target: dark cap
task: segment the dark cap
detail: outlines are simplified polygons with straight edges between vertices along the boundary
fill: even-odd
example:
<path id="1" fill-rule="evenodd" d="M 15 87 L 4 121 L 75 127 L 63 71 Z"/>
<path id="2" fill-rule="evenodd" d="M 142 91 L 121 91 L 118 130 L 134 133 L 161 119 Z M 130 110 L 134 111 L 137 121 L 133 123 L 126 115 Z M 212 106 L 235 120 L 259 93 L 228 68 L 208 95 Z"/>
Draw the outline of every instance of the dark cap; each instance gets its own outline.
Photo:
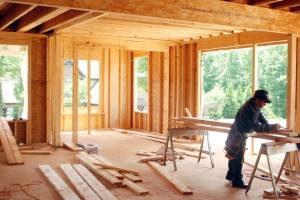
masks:
<path id="1" fill-rule="evenodd" d="M 270 100 L 268 91 L 264 90 L 256 90 L 254 95 L 253 98 L 255 99 L 259 99 L 265 101 L 267 103 L 271 103 L 271 100 Z"/>

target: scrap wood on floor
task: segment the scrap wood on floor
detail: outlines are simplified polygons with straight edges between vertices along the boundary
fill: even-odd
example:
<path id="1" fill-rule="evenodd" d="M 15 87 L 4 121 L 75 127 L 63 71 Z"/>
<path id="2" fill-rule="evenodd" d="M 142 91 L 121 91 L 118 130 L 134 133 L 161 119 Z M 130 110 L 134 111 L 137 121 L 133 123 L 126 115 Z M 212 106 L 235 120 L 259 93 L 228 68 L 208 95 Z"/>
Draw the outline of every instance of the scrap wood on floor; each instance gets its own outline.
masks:
<path id="1" fill-rule="evenodd" d="M 144 195 L 149 194 L 149 190 L 145 189 L 140 185 L 136 184 L 138 182 L 142 182 L 142 180 L 139 175 L 138 177 L 139 172 L 132 170 L 127 169 L 123 167 L 115 166 L 108 160 L 106 159 L 101 156 L 94 154 L 88 154 L 85 152 L 81 152 L 75 156 L 94 173 L 98 175 L 102 178 L 103 178 L 112 184 L 118 186 L 125 186 L 134 192 L 135 194 L 140 195 Z M 122 176 L 120 179 L 120 175 Z"/>
<path id="2" fill-rule="evenodd" d="M 282 184 L 280 185 L 279 186 L 279 191 L 277 191 L 277 192 L 279 199 L 294 199 L 296 200 L 300 198 L 299 190 L 298 187 L 293 186 L 288 184 Z M 276 198 L 275 195 L 273 188 L 270 188 L 263 191 L 263 198 L 268 199 L 274 199 Z"/>

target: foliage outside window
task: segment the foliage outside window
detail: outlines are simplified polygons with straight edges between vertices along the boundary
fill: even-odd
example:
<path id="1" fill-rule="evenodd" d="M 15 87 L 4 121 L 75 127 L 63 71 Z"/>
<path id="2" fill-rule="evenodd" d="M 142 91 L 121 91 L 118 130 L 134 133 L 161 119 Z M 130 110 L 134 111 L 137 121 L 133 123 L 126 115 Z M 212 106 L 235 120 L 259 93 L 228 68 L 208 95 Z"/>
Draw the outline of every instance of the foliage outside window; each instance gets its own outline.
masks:
<path id="1" fill-rule="evenodd" d="M 28 47 L 20 45 L 0 45 L 0 117 L 6 117 L 12 119 L 22 118 L 27 120 L 28 114 Z"/>
<path id="2" fill-rule="evenodd" d="M 86 60 L 79 60 L 78 63 L 78 99 L 79 113 L 86 112 L 87 112 L 87 109 L 84 108 L 87 108 L 87 76 L 88 70 L 87 72 L 88 65 L 88 61 Z"/>
<path id="3" fill-rule="evenodd" d="M 267 105 L 263 110 L 264 113 L 268 119 L 283 119 L 283 122 L 286 118 L 287 81 L 288 56 L 288 44 L 281 44 L 279 45 L 259 46 L 257 49 L 258 65 L 257 63 L 258 73 L 258 88 L 268 90 L 272 99 L 272 103 Z"/>
<path id="4" fill-rule="evenodd" d="M 234 118 L 238 108 L 251 96 L 252 80 L 252 48 L 241 48 L 242 49 L 212 51 L 210 52 L 204 52 L 202 55 L 203 79 L 202 108 L 202 118 L 217 119 L 232 119 Z"/>
<path id="5" fill-rule="evenodd" d="M 64 64 L 64 109 L 64 113 L 68 113 L 72 111 L 71 109 L 72 105 L 73 87 L 73 60 L 71 59 L 65 59 Z"/>
<path id="6" fill-rule="evenodd" d="M 139 57 L 135 57 L 134 60 L 134 106 L 134 110 L 138 112 L 148 112 L 148 66 L 149 60 L 148 56 L 143 56 Z"/>

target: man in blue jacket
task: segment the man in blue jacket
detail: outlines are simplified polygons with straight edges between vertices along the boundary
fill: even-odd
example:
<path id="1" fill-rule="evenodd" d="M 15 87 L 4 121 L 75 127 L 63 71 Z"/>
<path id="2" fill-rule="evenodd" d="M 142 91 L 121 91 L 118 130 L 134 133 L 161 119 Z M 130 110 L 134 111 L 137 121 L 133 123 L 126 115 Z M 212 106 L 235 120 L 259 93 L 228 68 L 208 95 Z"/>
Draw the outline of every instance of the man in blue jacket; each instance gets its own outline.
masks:
<path id="1" fill-rule="evenodd" d="M 261 112 L 261 110 L 267 103 L 271 103 L 271 101 L 266 90 L 256 90 L 254 96 L 244 103 L 239 110 L 236 115 L 235 120 L 231 128 L 229 133 L 225 144 L 226 156 L 229 159 L 228 164 L 228 171 L 226 177 L 226 179 L 232 182 L 232 187 L 247 189 L 247 185 L 243 182 L 242 177 L 242 173 L 243 159 L 246 145 L 247 133 L 256 132 L 263 132 L 276 131 L 280 128 L 280 124 L 269 124 Z"/>

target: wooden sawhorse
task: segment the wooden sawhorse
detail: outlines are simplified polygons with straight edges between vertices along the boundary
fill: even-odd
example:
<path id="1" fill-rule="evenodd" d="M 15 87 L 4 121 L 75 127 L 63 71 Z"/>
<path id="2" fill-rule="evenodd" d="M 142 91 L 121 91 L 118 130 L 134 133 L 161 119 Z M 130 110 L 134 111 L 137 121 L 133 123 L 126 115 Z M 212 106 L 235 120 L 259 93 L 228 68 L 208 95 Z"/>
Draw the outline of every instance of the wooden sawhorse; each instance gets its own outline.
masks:
<path id="1" fill-rule="evenodd" d="M 166 164 L 167 150 L 168 150 L 169 140 L 170 142 L 172 154 L 172 158 L 175 172 L 177 170 L 175 158 L 174 146 L 173 141 L 173 137 L 180 136 L 193 136 L 202 135 L 203 137 L 200 146 L 198 161 L 199 164 L 201 157 L 204 143 L 205 135 L 207 139 L 208 149 L 209 154 L 212 168 L 214 168 L 214 164 L 212 155 L 211 148 L 208 131 L 192 128 L 170 128 L 168 130 L 165 147 L 164 158 L 164 165 Z"/>
<path id="2" fill-rule="evenodd" d="M 245 193 L 246 193 L 250 190 L 253 179 L 259 163 L 260 158 L 262 154 L 266 155 L 272 184 L 276 200 L 278 199 L 278 193 L 277 195 L 276 185 L 279 180 L 281 175 L 284 168 L 285 163 L 289 156 L 289 153 L 294 151 L 298 151 L 299 149 L 295 143 L 277 142 L 271 142 L 269 143 L 265 143 L 261 144 L 261 147 L 259 153 L 257 157 L 253 171 L 250 178 L 248 186 Z M 272 166 L 270 160 L 270 156 L 272 155 L 279 154 L 281 153 L 285 153 L 285 156 L 280 168 L 276 181 L 276 183 L 274 179 Z"/>

